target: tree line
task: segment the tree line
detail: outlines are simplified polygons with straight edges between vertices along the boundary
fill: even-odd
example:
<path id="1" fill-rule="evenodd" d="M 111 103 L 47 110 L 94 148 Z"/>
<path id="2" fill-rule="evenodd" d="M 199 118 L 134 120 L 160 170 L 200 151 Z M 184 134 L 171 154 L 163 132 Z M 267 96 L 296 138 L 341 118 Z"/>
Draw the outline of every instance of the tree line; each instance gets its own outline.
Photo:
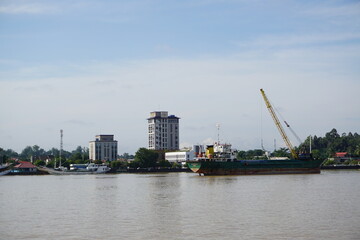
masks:
<path id="1" fill-rule="evenodd" d="M 0 159 L 4 162 L 14 162 L 16 158 L 16 160 L 27 161 L 31 161 L 35 163 L 35 165 L 43 166 L 47 165 L 49 167 L 54 167 L 56 163 L 59 164 L 61 158 L 62 162 L 64 166 L 68 166 L 73 163 L 83 163 L 88 162 L 89 156 L 88 149 L 83 147 L 79 146 L 74 150 L 70 152 L 71 151 L 62 150 L 60 155 L 60 150 L 56 148 L 52 148 L 47 151 L 37 145 L 32 146 L 26 146 L 19 154 L 11 149 L 3 150 L 5 149 L 0 148 Z M 46 159 L 49 162 L 45 163 Z"/>
<path id="2" fill-rule="evenodd" d="M 68 167 L 72 164 L 82 164 L 89 163 L 89 149 L 84 147 L 78 146 L 75 150 L 71 151 L 62 150 L 61 155 L 59 149 L 53 148 L 47 151 L 37 145 L 25 147 L 20 153 L 18 153 L 11 149 L 3 150 L 5 149 L 0 148 L 0 163 L 4 163 L 6 162 L 13 163 L 17 160 L 24 161 L 32 161 L 36 166 L 59 167 L 60 159 L 62 167 Z M 113 161 L 108 163 L 112 169 L 127 168 L 135 168 L 168 167 L 175 167 L 164 159 L 160 159 L 162 155 L 155 151 L 144 148 L 140 148 L 134 155 L 126 153 L 117 156 L 120 161 Z M 102 160 L 95 160 L 95 164 L 103 164 Z"/>
<path id="3" fill-rule="evenodd" d="M 294 149 L 298 152 L 308 152 L 311 144 L 312 154 L 314 158 L 325 159 L 333 157 L 336 152 L 347 152 L 350 157 L 360 158 L 360 135 L 357 133 L 343 133 L 340 135 L 335 128 L 334 128 L 323 137 L 312 136 L 308 136 L 306 140 Z M 37 145 L 25 147 L 20 154 L 10 149 L 5 150 L 0 147 L 0 159 L 2 163 L 14 161 L 11 159 L 17 159 L 27 161 L 32 161 L 37 165 L 45 165 L 44 157 L 48 157 L 52 160 L 47 163 L 47 167 L 53 167 L 60 162 L 60 149 L 54 148 L 46 151 Z M 124 161 L 116 161 L 109 163 L 115 168 L 123 168 L 127 167 L 134 168 L 165 167 L 175 167 L 167 161 L 164 158 L 159 152 L 140 147 L 139 150 L 133 155 L 126 153 L 118 157 Z M 89 149 L 84 147 L 78 146 L 75 150 L 71 151 L 63 150 L 61 154 L 62 165 L 66 167 L 73 163 L 89 163 Z M 238 151 L 237 157 L 239 160 L 244 159 L 259 159 L 266 158 L 264 150 L 258 149 L 243 151 Z M 272 152 L 269 156 L 276 157 L 291 157 L 288 148 L 281 148 Z M 134 161 L 127 162 L 130 158 Z M 100 160 L 98 163 L 102 163 Z"/>
<path id="4" fill-rule="evenodd" d="M 349 132 L 348 134 L 344 133 L 340 135 L 334 127 L 330 132 L 326 133 L 324 137 L 310 136 L 299 146 L 299 149 L 309 148 L 311 143 L 312 152 L 313 156 L 317 158 L 324 159 L 331 157 L 333 157 L 336 152 L 347 152 L 348 156 L 355 157 L 360 157 L 360 136 L 357 132 L 353 133 Z"/>
<path id="5" fill-rule="evenodd" d="M 347 156 L 358 158 L 360 157 L 360 135 L 357 133 L 343 133 L 340 135 L 335 128 L 330 131 L 326 133 L 324 137 L 312 136 L 308 136 L 304 142 L 297 147 L 295 147 L 295 151 L 301 153 L 309 153 L 311 147 L 311 152 L 314 158 L 325 159 L 334 157 L 336 152 L 347 152 Z M 239 151 L 237 157 L 239 159 L 259 159 L 266 158 L 264 150 L 260 149 L 254 149 L 256 150 Z M 288 148 L 280 148 L 270 153 L 270 156 L 275 157 L 292 157 Z"/>

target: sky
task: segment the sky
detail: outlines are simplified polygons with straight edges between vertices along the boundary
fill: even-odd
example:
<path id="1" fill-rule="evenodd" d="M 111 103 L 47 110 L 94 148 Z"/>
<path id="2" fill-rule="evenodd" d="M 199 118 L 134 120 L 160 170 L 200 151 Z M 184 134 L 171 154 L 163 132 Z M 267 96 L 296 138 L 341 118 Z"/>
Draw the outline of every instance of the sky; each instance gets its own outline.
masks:
<path id="1" fill-rule="evenodd" d="M 147 119 L 152 111 L 166 111 L 180 118 L 180 147 L 187 147 L 196 144 L 209 144 L 219 139 L 240 150 L 259 149 L 262 141 L 265 149 L 273 151 L 275 139 L 277 148 L 285 146 L 259 92 L 262 87 L 278 112 L 291 126 L 302 141 L 310 135 L 323 136 L 334 128 L 340 133 L 360 132 L 360 1 L 316 0 L 270 0 L 266 1 L 254 0 L 106 0 L 0 0 L 0 147 L 20 152 L 27 146 L 37 145 L 46 150 L 60 147 L 60 128 L 64 131 L 63 144 L 65 150 L 72 151 L 78 146 L 86 146 L 99 134 L 113 134 L 118 143 L 119 154 L 126 153 L 134 154 L 140 147 L 148 147 Z M 288 130 L 288 135 L 294 145 L 300 144 Z"/>

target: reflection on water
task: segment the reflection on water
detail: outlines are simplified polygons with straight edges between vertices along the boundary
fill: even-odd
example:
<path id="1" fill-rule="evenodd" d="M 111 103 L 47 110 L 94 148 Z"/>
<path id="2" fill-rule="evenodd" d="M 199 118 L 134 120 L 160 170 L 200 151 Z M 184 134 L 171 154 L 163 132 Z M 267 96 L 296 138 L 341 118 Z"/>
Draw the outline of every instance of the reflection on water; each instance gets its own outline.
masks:
<path id="1" fill-rule="evenodd" d="M 360 199 L 360 171 L 323 171 L 322 174 L 305 175 L 235 176 L 201 177 L 191 173 L 136 174 L 64 176 L 5 176 L 0 178 L 0 221 L 1 239 L 148 239 L 307 239 L 359 239 L 360 210 L 357 206 Z"/>

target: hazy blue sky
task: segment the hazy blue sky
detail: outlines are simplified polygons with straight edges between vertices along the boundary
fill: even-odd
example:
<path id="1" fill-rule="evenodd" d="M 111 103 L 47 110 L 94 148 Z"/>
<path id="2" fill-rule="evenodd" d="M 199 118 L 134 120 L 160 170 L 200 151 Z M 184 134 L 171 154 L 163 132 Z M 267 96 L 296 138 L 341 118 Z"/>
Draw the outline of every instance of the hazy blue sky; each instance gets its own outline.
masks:
<path id="1" fill-rule="evenodd" d="M 78 145 L 85 146 L 98 134 L 114 134 L 119 146 L 119 153 L 127 152 L 133 153 L 140 147 L 147 147 L 147 118 L 151 111 L 163 110 L 180 117 L 180 146 L 211 142 L 217 138 L 216 123 L 221 123 L 220 138 L 222 142 L 232 143 L 235 148 L 246 150 L 260 148 L 263 137 L 265 149 L 273 150 L 274 138 L 278 147 L 283 146 L 283 142 L 263 102 L 259 89 L 263 88 L 274 105 L 302 139 L 312 134 L 323 136 L 334 127 L 339 133 L 360 132 L 360 1 L 314 0 L 305 1 L 279 0 L 262 1 L 252 0 L 143 0 L 135 1 L 65 0 L 59 1 L 43 0 L 0 0 L 0 147 L 20 151 L 27 146 L 38 145 L 47 150 L 60 145 L 60 129 L 64 129 L 64 149 L 73 151 Z M 289 133 L 294 145 L 298 144 L 294 137 Z"/>

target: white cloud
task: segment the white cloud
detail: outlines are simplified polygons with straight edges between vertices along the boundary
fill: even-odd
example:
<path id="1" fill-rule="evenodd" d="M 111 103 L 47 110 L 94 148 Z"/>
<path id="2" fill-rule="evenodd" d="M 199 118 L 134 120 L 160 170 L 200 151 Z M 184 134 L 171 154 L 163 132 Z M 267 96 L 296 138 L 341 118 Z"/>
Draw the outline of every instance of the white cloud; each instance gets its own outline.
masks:
<path id="1" fill-rule="evenodd" d="M 257 37 L 257 38 L 250 41 L 242 42 L 237 42 L 236 44 L 241 47 L 254 47 L 267 48 L 278 47 L 282 48 L 293 47 L 310 46 L 318 44 L 329 44 L 327 43 L 333 44 L 342 43 L 348 41 L 356 41 L 360 40 L 360 33 L 354 32 L 327 32 L 329 33 L 300 34 L 296 34 L 291 35 L 287 34 L 279 35 L 269 35 Z"/>
<path id="2" fill-rule="evenodd" d="M 9 4 L 1 6 L 0 4 L 0 13 L 7 14 L 47 14 L 57 12 L 60 10 L 57 6 L 53 5 L 46 5 L 42 3 L 31 3 L 21 2 L 16 4 L 14 3 Z"/>

